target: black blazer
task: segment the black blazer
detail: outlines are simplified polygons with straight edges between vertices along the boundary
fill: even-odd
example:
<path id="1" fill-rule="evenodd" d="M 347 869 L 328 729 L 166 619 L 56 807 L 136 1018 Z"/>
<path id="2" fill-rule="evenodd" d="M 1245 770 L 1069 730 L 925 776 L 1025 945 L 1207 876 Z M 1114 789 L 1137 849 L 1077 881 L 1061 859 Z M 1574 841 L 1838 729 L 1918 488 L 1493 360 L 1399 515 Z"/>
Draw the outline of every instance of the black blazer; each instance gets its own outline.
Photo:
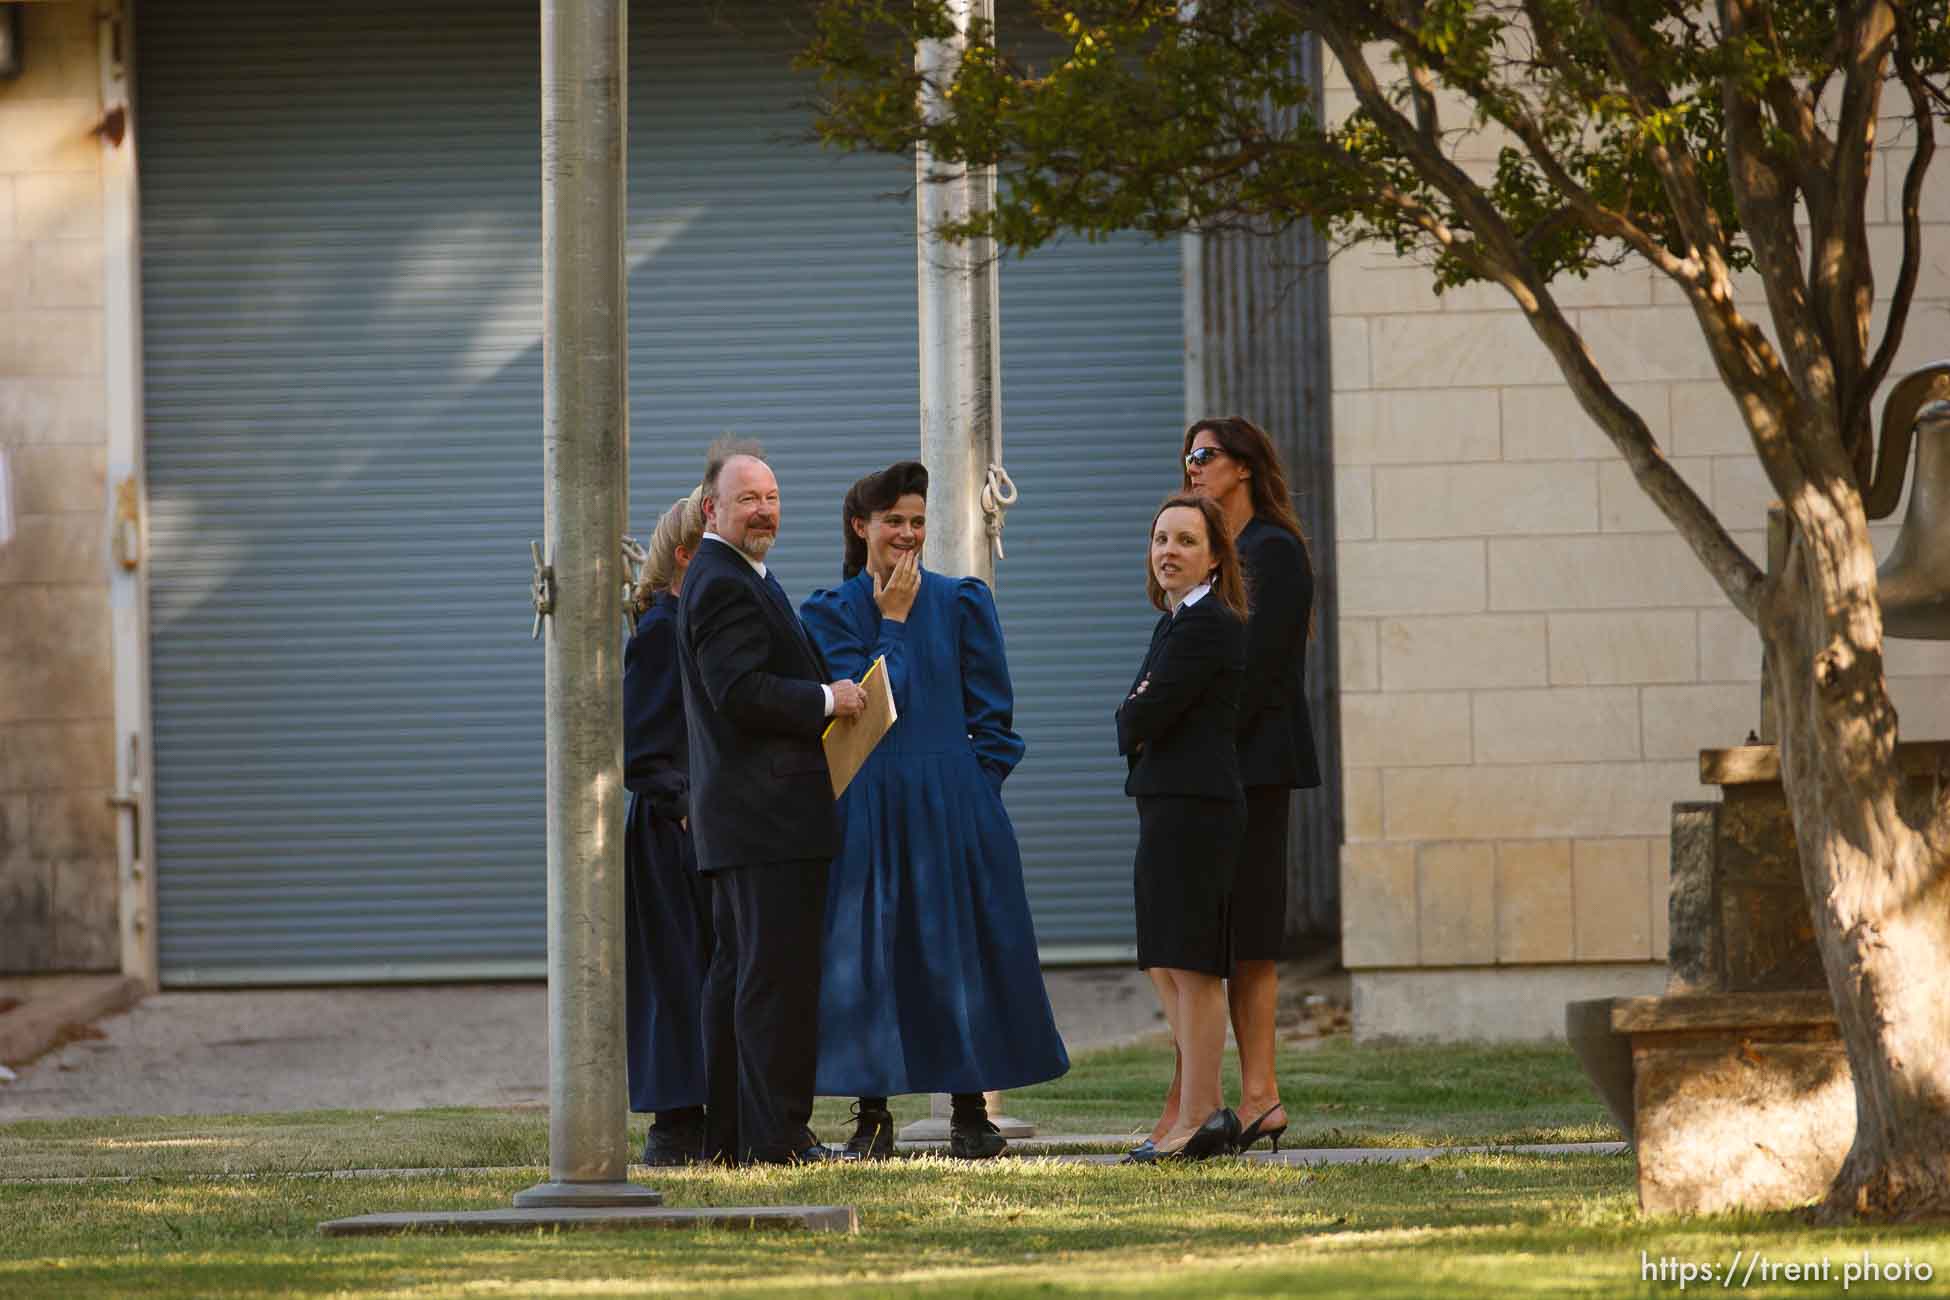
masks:
<path id="1" fill-rule="evenodd" d="M 648 800 L 653 813 L 669 821 L 679 821 L 689 815 L 688 747 L 677 650 L 676 598 L 661 591 L 641 616 L 625 648 L 623 684 L 625 731 L 625 783 L 628 790 Z"/>
<path id="2" fill-rule="evenodd" d="M 687 723 L 691 829 L 700 872 L 833 856 L 838 842 L 837 815 L 820 735 L 825 727 L 825 665 L 775 581 L 761 578 L 740 553 L 716 539 L 704 539 L 686 573 L 678 609 L 678 650 Z"/>
<path id="3" fill-rule="evenodd" d="M 1238 747 L 1242 779 L 1246 786 L 1313 788 L 1321 783 L 1304 683 L 1305 655 L 1313 592 L 1313 577 L 1303 544 L 1286 530 L 1255 516 L 1235 539 L 1248 583 L 1250 609 L 1245 684 L 1240 701 Z"/>
<path id="4" fill-rule="evenodd" d="M 1131 764 L 1124 792 L 1133 796 L 1172 795 L 1238 801 L 1244 798 L 1235 740 L 1247 641 L 1246 626 L 1226 608 L 1215 594 L 1209 593 L 1193 605 L 1159 618 L 1149 650 L 1128 697 L 1116 713 L 1118 748 Z"/>

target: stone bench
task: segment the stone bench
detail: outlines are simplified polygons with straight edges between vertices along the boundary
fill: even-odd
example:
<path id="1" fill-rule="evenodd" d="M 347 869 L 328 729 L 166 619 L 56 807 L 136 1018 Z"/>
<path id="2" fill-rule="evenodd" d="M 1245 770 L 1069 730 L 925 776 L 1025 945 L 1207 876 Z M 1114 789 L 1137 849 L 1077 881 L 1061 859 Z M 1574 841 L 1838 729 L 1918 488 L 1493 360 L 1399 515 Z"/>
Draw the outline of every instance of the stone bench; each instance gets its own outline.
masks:
<path id="1" fill-rule="evenodd" d="M 1769 992 L 1610 999 L 1611 1029 L 1630 1044 L 1632 1137 L 1636 1148 L 1640 1207 L 1647 1214 L 1704 1213 L 1739 1208 L 1759 1210 L 1792 1208 L 1817 1200 L 1826 1192 L 1850 1147 L 1855 1127 L 1855 1101 L 1849 1064 L 1827 992 Z"/>
<path id="2" fill-rule="evenodd" d="M 1572 1002 L 1566 1008 L 1566 1033 L 1598 1094 L 1636 1149 L 1641 1210 L 1651 1215 L 1792 1208 L 1823 1197 L 1852 1144 L 1856 1121 L 1852 1076 L 1826 985 L 1801 876 L 1791 819 L 1774 746 L 1751 745 L 1701 753 L 1701 781 L 1721 788 L 1719 803 L 1680 803 L 1673 807 L 1667 996 Z M 1926 797 L 1950 777 L 1950 742 L 1899 744 L 1897 757 L 1916 797 Z"/>

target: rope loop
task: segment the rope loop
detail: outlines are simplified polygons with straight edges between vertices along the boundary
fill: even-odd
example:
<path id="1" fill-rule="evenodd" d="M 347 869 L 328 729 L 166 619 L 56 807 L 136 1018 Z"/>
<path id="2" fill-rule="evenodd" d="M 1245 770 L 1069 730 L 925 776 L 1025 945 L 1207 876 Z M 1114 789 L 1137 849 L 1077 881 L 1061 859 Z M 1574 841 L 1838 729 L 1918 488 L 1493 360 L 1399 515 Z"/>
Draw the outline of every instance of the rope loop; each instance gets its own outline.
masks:
<path id="1" fill-rule="evenodd" d="M 1017 488 L 1004 466 L 999 463 L 991 463 L 988 467 L 981 500 L 989 537 L 996 559 L 1006 558 L 1001 541 L 1006 511 L 1017 502 L 1019 495 Z"/>

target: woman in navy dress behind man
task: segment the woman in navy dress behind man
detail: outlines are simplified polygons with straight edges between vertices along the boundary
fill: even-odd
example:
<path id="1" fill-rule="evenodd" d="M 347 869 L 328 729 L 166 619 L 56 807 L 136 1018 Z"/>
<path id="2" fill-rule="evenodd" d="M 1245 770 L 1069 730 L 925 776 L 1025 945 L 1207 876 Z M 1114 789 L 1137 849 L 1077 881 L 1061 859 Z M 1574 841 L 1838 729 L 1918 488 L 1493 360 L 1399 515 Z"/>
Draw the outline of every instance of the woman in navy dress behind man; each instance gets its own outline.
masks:
<path id="1" fill-rule="evenodd" d="M 685 715 L 678 677 L 675 614 L 686 568 L 703 535 L 704 519 L 697 490 L 668 509 L 654 531 L 635 596 L 639 617 L 624 658 L 625 783 L 629 792 L 625 838 L 625 927 L 627 1066 L 631 1111 L 656 1114 L 642 1157 L 648 1165 L 685 1165 L 701 1158 L 705 1141 L 706 1084 L 701 990 L 715 942 L 709 888 L 697 870 L 688 823 L 690 790 Z"/>
<path id="2" fill-rule="evenodd" d="M 1239 1120 L 1224 1104 L 1219 1075 L 1227 1022 L 1225 981 L 1233 964 L 1233 871 L 1246 831 L 1246 810 L 1235 741 L 1246 656 L 1247 599 L 1238 559 L 1218 508 L 1205 498 L 1185 494 L 1167 500 L 1152 521 L 1146 591 L 1161 613 L 1139 672 L 1115 717 L 1118 748 L 1130 767 L 1125 792 L 1136 799 L 1140 833 L 1133 871 L 1139 965 L 1150 976 L 1173 1034 L 1175 1102 L 1153 1136 L 1133 1151 L 1128 1160 L 1199 1159 L 1230 1152 L 1239 1136 Z"/>
<path id="3" fill-rule="evenodd" d="M 834 674 L 858 680 L 883 655 L 898 718 L 841 797 L 842 848 L 832 863 L 827 902 L 819 1025 L 818 1094 L 859 1097 L 858 1120 L 847 1153 L 865 1159 L 891 1154 L 894 1138 L 888 1096 L 907 1093 L 951 1093 L 950 1152 L 965 1158 L 991 1158 L 1006 1146 L 986 1112 L 983 1093 L 1042 1083 L 1069 1068 L 1044 986 L 1015 835 L 1001 799 L 1001 787 L 1025 749 L 1012 727 L 1013 695 L 994 598 L 980 579 L 947 577 L 921 568 L 928 472 L 917 462 L 901 462 L 855 483 L 842 506 L 846 582 L 808 597 L 801 618 Z"/>

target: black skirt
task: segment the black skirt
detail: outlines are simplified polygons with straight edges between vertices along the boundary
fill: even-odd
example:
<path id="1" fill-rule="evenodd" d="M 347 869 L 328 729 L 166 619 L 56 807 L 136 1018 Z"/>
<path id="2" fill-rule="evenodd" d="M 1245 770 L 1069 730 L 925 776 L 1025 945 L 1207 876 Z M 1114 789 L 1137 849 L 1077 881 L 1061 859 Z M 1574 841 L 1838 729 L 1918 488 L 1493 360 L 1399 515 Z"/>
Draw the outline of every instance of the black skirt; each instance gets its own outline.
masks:
<path id="1" fill-rule="evenodd" d="M 1141 831 L 1133 870 L 1139 968 L 1164 967 L 1228 977 L 1233 961 L 1230 918 L 1233 871 L 1245 833 L 1246 814 L 1242 802 L 1171 796 L 1141 796 L 1136 799 Z"/>
<path id="2" fill-rule="evenodd" d="M 1246 822 L 1242 847 L 1233 881 L 1232 956 L 1235 961 L 1275 961 L 1284 956 L 1288 881 L 1287 847 L 1292 791 L 1282 786 L 1253 786 L 1246 789 Z"/>

